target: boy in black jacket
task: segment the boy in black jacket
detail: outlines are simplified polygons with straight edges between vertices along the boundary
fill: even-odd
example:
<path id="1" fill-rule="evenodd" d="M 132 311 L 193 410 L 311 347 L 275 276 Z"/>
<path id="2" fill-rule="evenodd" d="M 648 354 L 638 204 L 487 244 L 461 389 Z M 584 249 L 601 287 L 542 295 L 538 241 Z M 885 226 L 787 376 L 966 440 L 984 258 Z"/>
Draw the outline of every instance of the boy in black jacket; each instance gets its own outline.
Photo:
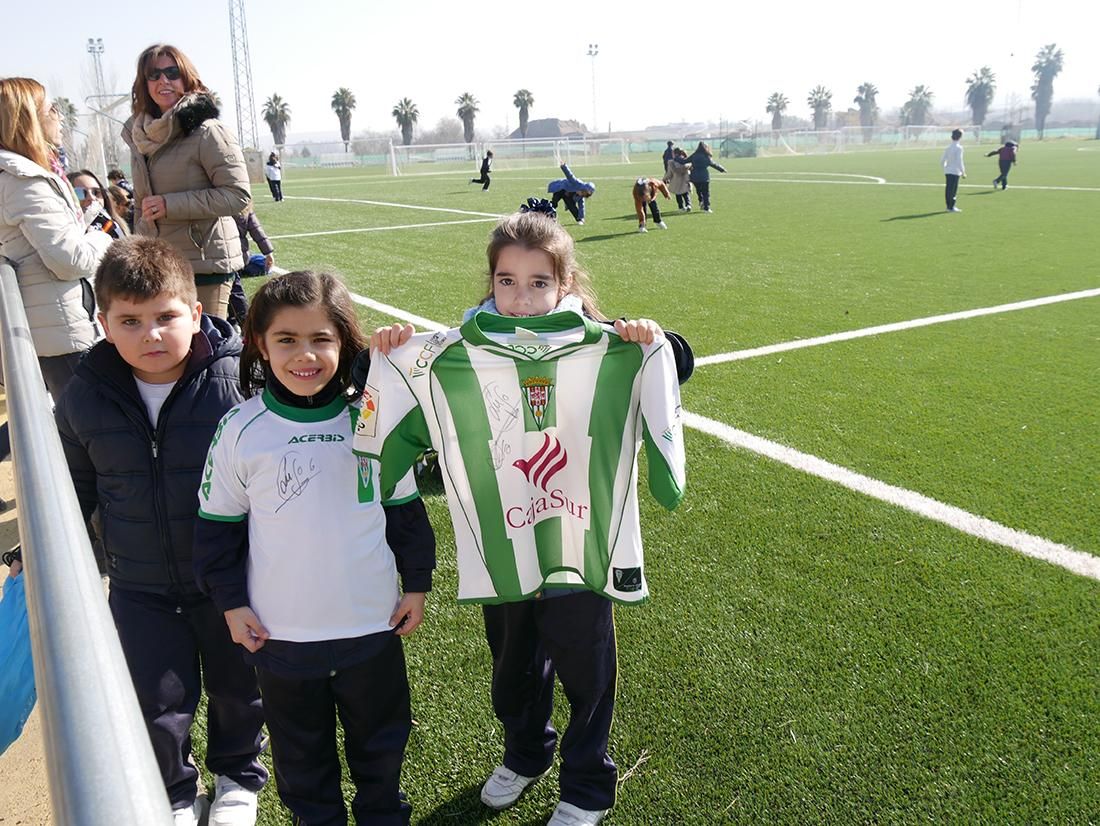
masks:
<path id="1" fill-rule="evenodd" d="M 202 314 L 190 266 L 170 244 L 152 238 L 135 237 L 113 243 L 96 273 L 95 293 L 107 339 L 96 344 L 81 362 L 56 407 L 56 419 L 73 481 L 85 518 L 98 506 L 110 584 L 109 603 L 177 824 L 197 824 L 204 801 L 197 798 L 198 771 L 190 759 L 190 729 L 204 684 L 209 700 L 206 765 L 216 777 L 216 791 L 210 814 L 210 824 L 255 824 L 256 795 L 268 777 L 259 760 L 263 714 L 255 676 L 231 638 L 220 611 L 198 590 L 192 570 L 192 540 L 197 513 L 196 497 L 208 447 L 221 417 L 241 400 L 238 363 L 242 344 L 225 321 Z"/>

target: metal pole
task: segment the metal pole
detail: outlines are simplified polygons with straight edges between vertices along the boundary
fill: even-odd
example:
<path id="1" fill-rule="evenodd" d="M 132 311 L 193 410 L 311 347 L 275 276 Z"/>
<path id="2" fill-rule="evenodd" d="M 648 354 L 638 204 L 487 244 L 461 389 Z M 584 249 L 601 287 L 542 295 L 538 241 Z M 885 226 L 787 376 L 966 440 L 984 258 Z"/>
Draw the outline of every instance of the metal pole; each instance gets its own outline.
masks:
<path id="1" fill-rule="evenodd" d="M 596 102 L 596 88 L 595 59 L 599 52 L 598 44 L 589 44 L 587 54 L 591 59 L 592 91 L 592 97 L 593 115 L 592 128 L 594 133 L 598 133 L 598 124 Z"/>
<path id="2" fill-rule="evenodd" d="M 8 388 L 8 408 L 25 575 L 36 684 L 40 701 L 53 822 L 78 826 L 116 826 L 120 824 L 168 826 L 173 822 L 168 801 L 108 607 L 53 419 L 14 270 L 6 259 L 0 259 L 0 345 Z"/>

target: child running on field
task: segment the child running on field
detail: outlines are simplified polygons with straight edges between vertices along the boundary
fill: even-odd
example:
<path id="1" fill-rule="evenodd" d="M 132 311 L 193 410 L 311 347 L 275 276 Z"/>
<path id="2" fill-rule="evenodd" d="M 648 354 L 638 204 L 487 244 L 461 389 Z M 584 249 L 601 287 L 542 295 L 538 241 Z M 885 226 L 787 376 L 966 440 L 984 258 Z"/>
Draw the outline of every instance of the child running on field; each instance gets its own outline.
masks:
<path id="1" fill-rule="evenodd" d="M 476 183 L 483 184 L 482 191 L 487 191 L 490 187 L 491 182 L 490 173 L 493 161 L 493 154 L 492 150 L 487 150 L 480 167 L 480 177 L 475 179 L 471 179 L 469 183 Z"/>
<path id="2" fill-rule="evenodd" d="M 365 391 L 379 415 L 362 421 L 356 437 L 356 452 L 382 456 L 383 488 L 428 444 L 438 448 L 459 551 L 459 601 L 481 603 L 492 662 L 492 703 L 504 729 L 504 758 L 481 789 L 481 799 L 490 809 L 506 809 L 552 766 L 558 735 L 551 723 L 555 672 L 561 681 L 572 712 L 561 745 L 560 801 L 548 823 L 552 826 L 590 826 L 599 822 L 615 802 L 617 770 L 608 753 L 618 669 L 611 601 L 634 603 L 647 597 L 636 495 L 636 451 L 645 442 L 652 493 L 665 507 L 675 508 L 684 493 L 684 459 L 677 376 L 690 373 L 690 364 L 678 370 L 672 343 L 652 321 L 603 323 L 584 272 L 576 263 L 572 238 L 546 213 L 545 202 L 534 210 L 505 217 L 493 231 L 488 249 L 489 293 L 458 330 L 415 336 L 408 345 L 373 359 Z M 397 326 L 378 330 L 373 339 L 384 353 L 411 331 Z"/>
<path id="3" fill-rule="evenodd" d="M 690 165 L 690 181 L 695 186 L 700 206 L 704 213 L 711 213 L 710 188 L 710 168 L 713 168 L 725 174 L 726 168 L 713 161 L 711 148 L 701 140 L 694 152 L 688 156 L 672 158 L 675 164 Z"/>
<path id="4" fill-rule="evenodd" d="M 996 155 L 998 159 L 1000 175 L 993 180 L 993 186 L 995 190 L 999 184 L 1003 191 L 1007 188 L 1007 182 L 1009 173 L 1013 165 L 1017 164 L 1017 144 L 1011 140 L 1007 140 L 1002 146 L 988 153 L 985 157 L 991 157 Z"/>
<path id="5" fill-rule="evenodd" d="M 267 281 L 256 294 L 246 322 L 246 345 L 241 360 L 241 386 L 248 399 L 225 414 L 211 444 L 200 491 L 195 566 L 197 580 L 223 612 L 233 639 L 247 650 L 246 659 L 255 666 L 271 740 L 278 792 L 298 824 L 346 824 L 336 740 L 337 717 L 344 728 L 344 752 L 356 793 L 351 806 L 358 824 L 407 824 L 411 810 L 399 790 L 400 769 L 411 726 L 409 689 L 401 640 L 420 625 L 434 565 L 434 537 L 410 472 L 383 498 L 377 461 L 357 458 L 350 449 L 356 421 L 374 412 L 348 403 L 352 362 L 365 344 L 347 288 L 331 274 L 296 271 Z"/>

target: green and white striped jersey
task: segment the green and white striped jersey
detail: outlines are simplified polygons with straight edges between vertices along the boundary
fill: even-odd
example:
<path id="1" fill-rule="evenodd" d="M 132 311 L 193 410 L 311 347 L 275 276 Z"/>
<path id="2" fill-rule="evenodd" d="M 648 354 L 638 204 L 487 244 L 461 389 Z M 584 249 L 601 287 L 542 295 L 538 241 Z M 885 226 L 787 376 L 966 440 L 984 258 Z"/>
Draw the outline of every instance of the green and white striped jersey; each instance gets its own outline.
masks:
<path id="1" fill-rule="evenodd" d="M 671 347 L 662 337 L 647 347 L 625 341 L 608 328 L 568 311 L 537 317 L 508 318 L 480 312 L 458 329 L 414 336 L 406 345 L 372 361 L 353 447 L 357 454 L 381 459 L 381 482 L 384 493 L 404 475 L 422 450 L 434 446 L 439 456 L 457 543 L 460 601 L 488 603 L 522 600 L 545 587 L 586 587 L 621 602 L 639 602 L 647 597 L 637 499 L 637 452 L 645 441 L 651 493 L 665 506 L 673 509 L 683 497 L 685 465 L 678 382 Z"/>

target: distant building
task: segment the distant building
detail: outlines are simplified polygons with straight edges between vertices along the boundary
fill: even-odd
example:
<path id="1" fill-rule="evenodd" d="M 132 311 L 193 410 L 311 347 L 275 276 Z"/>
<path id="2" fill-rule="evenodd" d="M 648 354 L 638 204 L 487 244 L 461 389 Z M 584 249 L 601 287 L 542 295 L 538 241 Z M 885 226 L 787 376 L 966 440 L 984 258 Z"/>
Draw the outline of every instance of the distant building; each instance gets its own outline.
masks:
<path id="1" fill-rule="evenodd" d="M 564 120 L 556 118 L 535 119 L 528 122 L 527 139 L 581 138 L 585 137 L 586 131 L 584 125 L 574 120 Z M 519 139 L 523 137 L 518 128 L 508 135 L 508 139 Z"/>

